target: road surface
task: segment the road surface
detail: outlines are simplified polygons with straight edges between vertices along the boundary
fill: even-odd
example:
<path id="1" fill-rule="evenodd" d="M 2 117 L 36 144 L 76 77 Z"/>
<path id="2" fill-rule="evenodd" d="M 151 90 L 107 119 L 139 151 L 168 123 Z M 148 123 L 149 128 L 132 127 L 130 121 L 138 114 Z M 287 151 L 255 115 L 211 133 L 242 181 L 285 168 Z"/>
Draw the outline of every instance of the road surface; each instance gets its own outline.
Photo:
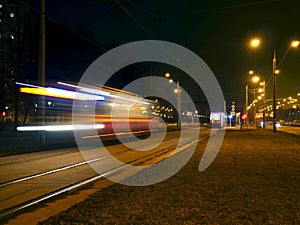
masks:
<path id="1" fill-rule="evenodd" d="M 111 158 L 116 158 L 122 162 L 137 165 L 152 160 L 156 157 L 156 161 L 160 161 L 174 153 L 174 150 L 178 143 L 180 135 L 180 131 L 167 132 L 162 144 L 150 151 L 139 151 L 133 150 L 122 144 L 107 146 L 106 148 L 110 155 L 99 153 L 99 149 L 92 148 L 85 151 L 85 159 L 77 148 L 69 148 L 47 151 L 31 153 L 0 158 L 0 187 L 1 191 L 0 202 L 0 216 L 5 216 L 42 201 L 66 192 L 81 185 L 103 177 L 103 174 L 114 174 L 123 170 L 113 163 Z M 200 136 L 195 140 L 190 140 L 191 135 L 187 135 L 182 146 L 182 150 L 189 147 L 191 142 L 195 141 L 197 142 L 202 138 L 209 136 L 211 131 L 208 129 L 201 129 Z M 186 129 L 191 134 L 198 132 L 199 128 Z M 102 172 L 102 174 L 96 172 L 90 165 L 96 165 Z M 145 146 L 139 145 L 140 148 L 148 147 L 152 143 L 143 142 Z M 162 134 L 156 134 L 153 138 L 160 140 Z"/>

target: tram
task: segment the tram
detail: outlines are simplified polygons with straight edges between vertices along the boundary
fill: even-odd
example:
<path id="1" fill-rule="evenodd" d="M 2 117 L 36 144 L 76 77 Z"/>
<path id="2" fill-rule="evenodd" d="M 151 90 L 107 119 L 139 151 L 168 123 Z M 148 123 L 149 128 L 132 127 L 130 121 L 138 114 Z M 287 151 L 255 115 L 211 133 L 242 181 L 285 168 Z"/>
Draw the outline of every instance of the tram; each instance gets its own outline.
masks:
<path id="1" fill-rule="evenodd" d="M 22 126 L 17 127 L 18 131 L 28 132 L 32 131 L 61 132 L 69 132 L 81 128 L 88 137 L 88 130 L 96 129 L 101 139 L 106 140 L 111 140 L 115 139 L 120 135 L 130 135 L 141 136 L 149 133 L 151 128 L 160 127 L 160 122 L 156 118 L 153 111 L 158 103 L 152 100 L 143 98 L 132 93 L 117 89 L 105 86 L 99 88 L 93 85 L 86 85 L 78 86 L 74 84 L 61 82 L 57 82 L 57 86 L 52 86 L 42 87 L 30 84 L 18 83 L 20 86 L 20 92 L 30 99 L 30 108 L 27 122 Z M 76 121 L 73 120 L 75 115 Z"/>

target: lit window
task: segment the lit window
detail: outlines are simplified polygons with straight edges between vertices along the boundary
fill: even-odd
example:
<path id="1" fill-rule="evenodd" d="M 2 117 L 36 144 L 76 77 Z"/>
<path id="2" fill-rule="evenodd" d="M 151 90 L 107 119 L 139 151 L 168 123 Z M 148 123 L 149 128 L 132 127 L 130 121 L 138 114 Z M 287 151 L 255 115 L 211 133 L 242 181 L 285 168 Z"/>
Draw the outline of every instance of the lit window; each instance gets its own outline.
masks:
<path id="1" fill-rule="evenodd" d="M 16 15 L 14 13 L 10 13 L 10 17 L 14 17 Z"/>
<path id="2" fill-rule="evenodd" d="M 11 37 L 9 38 L 14 39 L 14 36 L 12 35 L 9 36 Z"/>

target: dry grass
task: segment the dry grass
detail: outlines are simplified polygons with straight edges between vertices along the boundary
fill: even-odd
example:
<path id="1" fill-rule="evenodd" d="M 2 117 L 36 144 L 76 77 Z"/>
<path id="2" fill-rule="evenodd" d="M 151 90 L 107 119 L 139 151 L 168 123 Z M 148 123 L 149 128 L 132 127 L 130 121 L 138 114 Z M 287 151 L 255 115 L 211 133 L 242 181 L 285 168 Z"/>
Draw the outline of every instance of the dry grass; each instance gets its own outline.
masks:
<path id="1" fill-rule="evenodd" d="M 159 184 L 143 187 L 133 187 L 116 184 L 106 189 L 101 190 L 83 202 L 56 216 L 48 219 L 40 224 L 133 224 L 300 224 L 299 206 L 300 186 L 300 142 L 299 137 L 279 132 L 274 135 L 271 130 L 254 130 L 241 132 L 233 131 L 227 133 L 222 147 L 217 157 L 207 170 L 203 172 L 198 171 L 199 162 L 205 146 L 200 144 L 192 158 L 189 162 L 181 171 L 171 178 Z"/>

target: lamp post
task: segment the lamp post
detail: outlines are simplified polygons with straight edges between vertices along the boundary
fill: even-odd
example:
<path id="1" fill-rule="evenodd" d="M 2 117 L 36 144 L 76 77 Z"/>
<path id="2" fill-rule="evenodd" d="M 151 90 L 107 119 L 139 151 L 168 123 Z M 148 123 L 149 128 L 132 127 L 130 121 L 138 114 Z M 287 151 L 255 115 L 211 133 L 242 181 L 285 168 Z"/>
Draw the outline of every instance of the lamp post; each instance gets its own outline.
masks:
<path id="1" fill-rule="evenodd" d="M 178 115 L 177 124 L 177 128 L 181 128 L 181 99 L 180 86 L 179 81 L 176 81 L 176 89 L 173 91 L 176 93 L 177 99 L 177 111 Z M 170 73 L 166 73 L 165 76 L 167 78 L 169 78 L 169 82 L 172 83 L 173 81 L 174 80 L 170 78 Z"/>
<path id="2" fill-rule="evenodd" d="M 250 40 L 250 47 L 255 50 L 255 54 L 256 52 L 256 50 L 260 47 L 261 43 L 261 42 L 260 38 L 256 37 Z M 256 129 L 256 105 L 254 101 L 254 113 L 253 111 L 254 117 L 254 125 Z M 257 76 L 253 76 L 252 81 L 252 82 L 256 83 L 258 82 L 260 78 Z M 250 70 L 249 73 L 250 75 L 254 75 L 254 71 L 252 70 Z M 255 65 L 256 63 L 256 53 L 255 55 Z M 254 90 L 254 100 L 255 98 L 255 88 Z"/>
<path id="3" fill-rule="evenodd" d="M 262 97 L 263 103 L 263 129 L 265 129 L 266 120 L 265 111 L 266 110 L 265 107 L 266 93 L 266 89 L 265 78 L 262 83 L 262 95 L 263 99 Z"/>
<path id="4" fill-rule="evenodd" d="M 39 84 L 43 87 L 45 87 L 45 0 L 40 0 L 40 31 L 39 50 L 39 61 L 38 76 L 38 80 Z M 40 115 L 42 119 L 42 123 L 41 125 L 45 126 L 45 108 L 44 110 L 45 104 L 45 98 L 44 96 L 40 96 L 40 103 L 39 103 L 41 106 Z M 41 133 L 40 140 L 41 144 L 45 144 L 46 140 L 45 135 L 45 131 L 41 131 Z"/>
<path id="5" fill-rule="evenodd" d="M 273 133 L 276 133 L 276 75 L 279 74 L 279 70 L 277 68 L 283 61 L 287 55 L 287 54 L 292 46 L 292 48 L 296 48 L 298 47 L 300 43 L 298 40 L 293 40 L 295 41 L 292 41 L 285 53 L 280 62 L 277 65 L 276 58 L 276 52 L 274 49 L 273 60 L 273 65 L 272 69 L 273 79 Z"/>
<path id="6" fill-rule="evenodd" d="M 248 99 L 249 101 L 248 92 L 248 85 L 246 85 L 246 91 L 245 89 L 246 93 L 245 92 L 246 100 L 245 113 L 246 115 L 245 120 L 245 124 L 247 128 L 248 126 Z"/>
<path id="7" fill-rule="evenodd" d="M 252 83 L 258 83 L 261 79 L 262 77 L 263 81 L 259 83 L 260 87 L 258 88 L 253 88 L 254 99 L 251 105 L 249 107 L 248 105 L 249 97 L 248 99 L 248 95 L 249 89 L 247 84 L 246 86 L 246 113 L 248 113 L 248 110 L 253 106 L 254 123 L 256 128 L 256 102 L 257 104 L 258 100 L 262 100 L 263 102 L 263 128 L 265 128 L 265 99 L 266 93 L 265 80 L 264 76 L 258 75 L 254 75 L 254 70 L 250 70 L 249 73 L 249 75 L 253 75 L 251 78 Z M 257 99 L 256 98 L 256 97 L 256 89 L 258 94 Z"/>
<path id="8" fill-rule="evenodd" d="M 273 127 L 273 133 L 276 133 L 276 74 L 280 73 L 279 72 L 276 68 L 277 68 L 276 63 L 276 53 L 274 50 L 273 61 L 272 73 L 273 75 L 273 121 L 272 119 Z"/>
<path id="9" fill-rule="evenodd" d="M 254 105 L 253 116 L 254 122 L 254 126 L 256 129 L 256 124 L 257 126 L 256 121 L 256 91 L 255 93 L 256 89 L 254 87 L 253 91 L 254 89 L 254 103 L 253 107 Z M 259 82 L 260 78 L 260 77 L 256 75 L 252 77 L 251 81 L 254 83 L 255 83 Z M 252 70 L 248 72 L 250 73 L 248 74 L 253 75 L 254 72 Z"/>
<path id="10" fill-rule="evenodd" d="M 296 48 L 300 45 L 300 41 L 296 40 L 292 41 L 282 58 L 280 62 L 277 65 L 276 52 L 274 49 L 273 60 L 272 72 L 273 82 L 273 121 L 272 119 L 273 125 L 273 133 L 276 133 L 276 75 L 279 74 L 278 66 L 282 63 L 290 49 L 291 48 Z M 261 42 L 259 38 L 253 38 L 250 42 L 250 46 L 255 49 L 259 46 Z"/>

